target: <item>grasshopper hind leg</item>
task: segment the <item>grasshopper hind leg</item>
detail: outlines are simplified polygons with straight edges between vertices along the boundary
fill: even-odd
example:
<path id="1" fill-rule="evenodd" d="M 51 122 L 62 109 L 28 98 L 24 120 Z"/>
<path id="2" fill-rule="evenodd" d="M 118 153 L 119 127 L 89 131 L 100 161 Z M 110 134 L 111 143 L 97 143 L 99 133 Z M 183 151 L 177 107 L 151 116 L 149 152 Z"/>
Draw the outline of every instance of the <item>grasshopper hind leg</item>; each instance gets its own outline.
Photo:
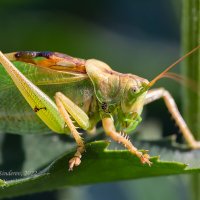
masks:
<path id="1" fill-rule="evenodd" d="M 157 89 L 149 90 L 146 97 L 145 102 L 145 104 L 148 104 L 152 102 L 161 98 L 163 98 L 166 105 L 168 109 L 175 121 L 183 135 L 186 141 L 190 148 L 195 149 L 200 149 L 200 142 L 198 141 L 196 141 L 188 127 L 180 113 L 173 98 L 168 91 L 163 88 L 159 88 Z"/>

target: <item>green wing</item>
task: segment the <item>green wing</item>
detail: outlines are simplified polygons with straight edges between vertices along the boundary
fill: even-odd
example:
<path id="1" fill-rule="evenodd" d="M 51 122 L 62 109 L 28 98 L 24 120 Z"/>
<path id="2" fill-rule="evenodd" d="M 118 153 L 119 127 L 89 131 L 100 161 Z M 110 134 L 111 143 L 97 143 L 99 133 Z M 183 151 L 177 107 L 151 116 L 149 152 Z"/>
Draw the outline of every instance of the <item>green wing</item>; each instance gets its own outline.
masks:
<path id="1" fill-rule="evenodd" d="M 45 67 L 38 63 L 34 63 L 34 59 L 42 63 L 47 62 L 49 58 L 39 56 L 31 59 L 31 61 L 29 60 L 16 59 L 13 62 L 16 67 L 30 80 L 53 99 L 54 94 L 59 91 L 73 98 L 75 102 L 79 103 L 81 101 L 80 90 L 86 88 L 90 90 L 92 96 L 92 88 L 89 80 L 87 75 L 82 71 L 78 71 L 73 65 L 73 71 L 71 66 L 65 66 L 66 70 L 60 70 L 58 64 L 57 66 L 51 60 L 55 67 L 53 69 L 49 67 Z M 0 133 L 5 132 L 22 134 L 41 133 L 47 133 L 51 131 L 48 128 L 37 116 L 27 103 L 13 83 L 11 79 L 0 64 L 0 128 Z M 13 53 L 11 54 L 7 54 L 7 58 L 8 56 L 13 61 L 12 56 L 17 53 Z M 63 69 L 63 60 L 61 67 Z"/>

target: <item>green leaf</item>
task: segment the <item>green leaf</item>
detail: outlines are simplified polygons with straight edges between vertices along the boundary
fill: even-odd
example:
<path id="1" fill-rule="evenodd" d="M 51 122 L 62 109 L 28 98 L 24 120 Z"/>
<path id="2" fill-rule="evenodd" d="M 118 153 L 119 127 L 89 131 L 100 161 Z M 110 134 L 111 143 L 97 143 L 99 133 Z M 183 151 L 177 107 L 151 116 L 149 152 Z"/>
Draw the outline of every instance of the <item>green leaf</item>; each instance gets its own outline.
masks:
<path id="1" fill-rule="evenodd" d="M 151 160 L 153 163 L 152 167 L 140 163 L 139 159 L 125 150 L 108 150 L 107 147 L 109 143 L 104 141 L 99 141 L 86 144 L 86 152 L 83 157 L 81 165 L 76 168 L 71 172 L 68 171 L 68 161 L 73 155 L 74 151 L 69 151 L 52 162 L 49 166 L 42 170 L 36 172 L 31 176 L 15 180 L 7 181 L 0 189 L 0 197 L 10 197 L 55 189 L 70 186 L 114 181 L 121 180 L 135 179 L 149 177 L 180 174 L 200 172 L 200 164 L 198 160 L 199 151 L 191 151 L 170 146 L 171 140 L 165 140 L 157 142 L 143 142 L 136 145 L 144 147 L 149 147 L 151 154 L 155 152 L 156 156 L 160 152 L 162 160 L 166 158 L 167 161 L 163 161 L 159 160 L 159 157 L 152 157 Z M 176 162 L 177 160 L 182 161 L 182 160 L 186 163 Z M 190 167 L 186 164 L 192 165 Z"/>
<path id="2" fill-rule="evenodd" d="M 1 187 L 5 185 L 7 183 L 5 181 L 0 179 L 0 185 Z"/>

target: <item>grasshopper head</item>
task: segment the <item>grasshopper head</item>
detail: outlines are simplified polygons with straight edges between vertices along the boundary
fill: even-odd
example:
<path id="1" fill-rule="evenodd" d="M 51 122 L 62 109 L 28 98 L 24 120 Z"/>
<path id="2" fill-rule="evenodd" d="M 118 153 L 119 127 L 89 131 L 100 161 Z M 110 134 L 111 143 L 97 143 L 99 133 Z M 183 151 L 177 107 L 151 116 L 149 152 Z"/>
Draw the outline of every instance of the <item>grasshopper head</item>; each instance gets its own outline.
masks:
<path id="1" fill-rule="evenodd" d="M 127 132 L 129 132 L 134 129 L 141 120 L 140 115 L 142 111 L 145 99 L 146 94 L 149 88 L 150 88 L 159 80 L 164 77 L 172 78 L 172 79 L 180 81 L 179 80 L 179 76 L 168 73 L 168 71 L 178 64 L 187 57 L 191 54 L 199 49 L 200 49 L 200 45 L 199 45 L 173 63 L 169 66 L 152 80 L 150 82 L 147 80 L 143 78 L 133 75 L 128 74 L 126 77 L 124 77 L 126 81 L 121 81 L 125 83 L 124 88 L 124 92 L 121 103 L 121 107 L 122 111 L 119 116 L 120 126 Z"/>
<path id="2" fill-rule="evenodd" d="M 121 107 L 122 111 L 121 118 L 122 128 L 127 132 L 129 132 L 134 129 L 137 124 L 137 121 L 142 118 L 140 118 L 140 115 L 142 111 L 146 95 L 148 88 L 149 81 L 146 79 L 139 77 L 135 75 L 131 75 L 129 74 L 127 78 L 128 78 L 128 80 L 124 89 L 124 92 L 123 97 L 121 103 Z"/>
<path id="3" fill-rule="evenodd" d="M 129 75 L 124 92 L 123 101 L 122 99 L 121 106 L 124 113 L 136 112 L 140 115 L 142 111 L 143 106 L 145 97 L 147 92 L 148 88 L 149 81 L 148 80 L 135 75 Z"/>

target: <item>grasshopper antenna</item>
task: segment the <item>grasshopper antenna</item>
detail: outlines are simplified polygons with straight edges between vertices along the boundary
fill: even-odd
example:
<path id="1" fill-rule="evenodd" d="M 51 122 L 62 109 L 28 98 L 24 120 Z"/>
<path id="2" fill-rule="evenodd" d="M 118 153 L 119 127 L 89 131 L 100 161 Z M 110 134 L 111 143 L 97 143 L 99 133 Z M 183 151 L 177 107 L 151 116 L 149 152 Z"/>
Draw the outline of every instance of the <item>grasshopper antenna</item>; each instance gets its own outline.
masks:
<path id="1" fill-rule="evenodd" d="M 167 72 L 182 61 L 187 57 L 196 51 L 200 48 L 200 45 L 196 47 L 186 54 L 180 58 L 172 64 L 169 66 L 162 72 L 151 81 L 150 82 L 148 85 L 148 87 L 152 87 L 158 80 L 164 77 Z"/>
<path id="2" fill-rule="evenodd" d="M 194 92 L 196 93 L 198 89 L 197 84 L 197 82 L 186 77 L 182 76 L 182 75 L 171 72 L 166 72 L 163 76 L 162 78 L 168 78 L 172 79 L 181 84 L 184 85 L 190 89 Z"/>

